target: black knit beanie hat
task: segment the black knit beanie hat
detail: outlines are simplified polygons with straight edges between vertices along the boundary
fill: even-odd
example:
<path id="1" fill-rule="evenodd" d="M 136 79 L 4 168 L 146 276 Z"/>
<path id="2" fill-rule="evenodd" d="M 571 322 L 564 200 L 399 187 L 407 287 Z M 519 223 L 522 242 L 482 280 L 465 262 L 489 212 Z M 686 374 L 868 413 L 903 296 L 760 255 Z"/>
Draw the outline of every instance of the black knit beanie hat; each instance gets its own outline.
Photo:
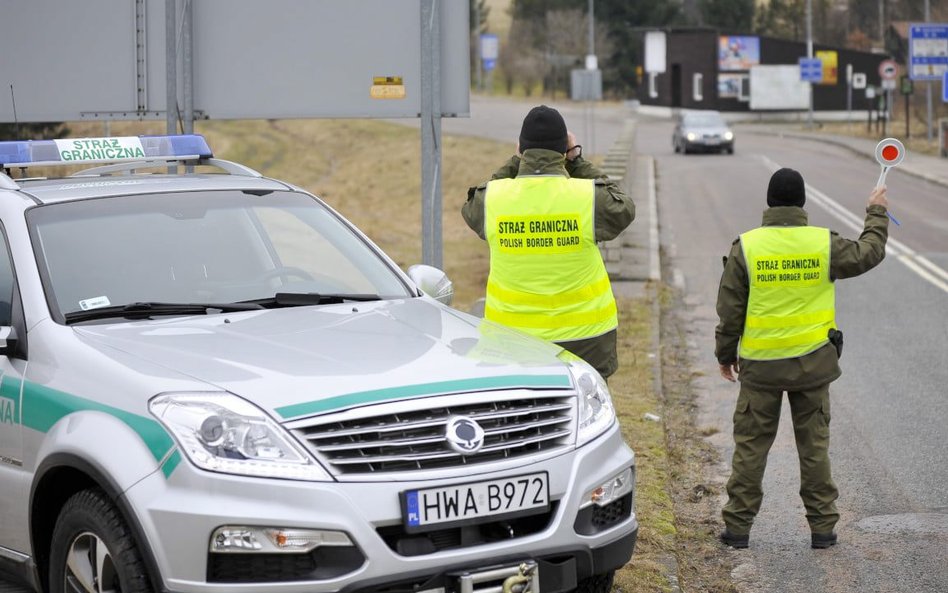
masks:
<path id="1" fill-rule="evenodd" d="M 803 207 L 806 199 L 804 180 L 798 171 L 788 168 L 781 168 L 773 174 L 770 180 L 767 193 L 767 203 L 769 207 L 786 206 L 792 206 Z"/>
<path id="2" fill-rule="evenodd" d="M 538 148 L 550 150 L 564 154 L 568 151 L 567 129 L 564 119 L 557 110 L 544 105 L 540 105 L 530 110 L 523 122 L 519 140 L 519 147 L 521 152 L 533 148 Z"/>

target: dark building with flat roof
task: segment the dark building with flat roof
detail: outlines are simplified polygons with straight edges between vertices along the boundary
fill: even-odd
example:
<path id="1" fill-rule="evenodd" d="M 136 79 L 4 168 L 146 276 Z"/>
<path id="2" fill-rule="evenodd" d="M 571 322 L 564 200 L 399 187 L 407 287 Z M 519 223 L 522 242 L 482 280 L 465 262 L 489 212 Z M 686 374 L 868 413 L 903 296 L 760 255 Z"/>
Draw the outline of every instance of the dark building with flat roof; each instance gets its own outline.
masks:
<path id="1" fill-rule="evenodd" d="M 808 103 L 800 105 L 806 87 L 800 83 L 799 59 L 807 56 L 806 43 L 762 36 L 725 34 L 715 29 L 684 28 L 680 29 L 665 29 L 665 48 L 664 73 L 649 73 L 646 67 L 638 90 L 639 101 L 644 105 L 690 109 L 709 109 L 727 112 L 773 111 L 796 111 L 808 109 Z M 890 56 L 818 44 L 814 44 L 814 57 L 824 57 L 822 73 L 824 82 L 813 84 L 813 110 L 818 111 L 846 111 L 849 107 L 849 86 L 847 82 L 847 66 L 851 66 L 855 84 L 851 91 L 851 109 L 866 110 L 876 106 L 875 100 L 867 99 L 865 88 L 859 88 L 861 78 L 866 86 L 878 88 L 881 84 L 879 65 Z M 643 41 L 644 65 L 655 66 L 655 56 L 645 56 L 652 46 L 648 41 Z"/>

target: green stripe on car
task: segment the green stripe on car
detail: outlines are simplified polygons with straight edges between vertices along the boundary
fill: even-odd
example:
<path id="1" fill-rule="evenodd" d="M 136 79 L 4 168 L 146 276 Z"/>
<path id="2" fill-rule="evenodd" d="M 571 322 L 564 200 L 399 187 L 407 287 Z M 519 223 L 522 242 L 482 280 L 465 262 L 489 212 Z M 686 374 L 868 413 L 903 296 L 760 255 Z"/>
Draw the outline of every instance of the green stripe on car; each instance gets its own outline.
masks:
<path id="1" fill-rule="evenodd" d="M 436 382 L 357 392 L 314 401 L 280 407 L 275 410 L 284 419 L 297 417 L 360 405 L 417 397 L 455 393 L 480 391 L 492 389 L 537 388 L 570 388 L 571 381 L 568 375 L 510 375 L 502 376 Z"/>
<path id="2" fill-rule="evenodd" d="M 173 472 L 180 462 L 182 458 L 182 456 L 179 450 L 175 450 L 169 457 L 162 465 L 161 469 L 166 478 L 170 477 L 171 473 Z"/>
<path id="3" fill-rule="evenodd" d="M 122 421 L 140 436 L 157 462 L 163 459 L 173 446 L 174 441 L 157 421 L 71 394 L 28 381 L 23 383 L 22 426 L 46 433 L 61 419 L 70 414 L 82 411 L 95 411 L 108 414 Z M 0 391 L 7 389 L 8 382 L 15 383 L 18 390 L 20 381 L 5 376 Z"/>

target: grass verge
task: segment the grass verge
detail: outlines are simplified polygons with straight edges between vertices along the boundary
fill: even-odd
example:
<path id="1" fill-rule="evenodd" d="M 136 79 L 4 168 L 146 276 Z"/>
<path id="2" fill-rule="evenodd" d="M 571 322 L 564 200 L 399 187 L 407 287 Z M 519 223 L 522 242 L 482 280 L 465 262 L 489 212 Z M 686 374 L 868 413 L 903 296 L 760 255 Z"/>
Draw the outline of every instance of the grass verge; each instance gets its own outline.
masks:
<path id="1" fill-rule="evenodd" d="M 625 298 L 618 301 L 620 315 L 618 342 L 620 367 L 609 381 L 622 431 L 626 441 L 636 454 L 636 512 L 639 522 L 639 531 L 635 554 L 631 562 L 617 572 L 615 584 L 617 590 L 627 593 L 669 590 L 667 557 L 673 553 L 676 533 L 672 500 L 669 494 L 669 462 L 662 423 L 645 419 L 646 413 L 662 415 L 661 403 L 652 388 L 653 370 L 656 353 L 652 352 L 652 314 L 648 298 L 632 299 Z"/>
<path id="2" fill-rule="evenodd" d="M 662 408 L 664 415 L 668 473 L 666 477 L 676 529 L 675 551 L 678 562 L 678 576 L 682 590 L 709 593 L 736 593 L 731 577 L 734 559 L 716 539 L 722 526 L 718 504 L 718 488 L 709 473 L 717 466 L 718 453 L 704 438 L 708 433 L 697 426 L 697 401 L 692 382 L 694 365 L 690 359 L 687 343 L 686 321 L 681 312 L 685 310 L 680 292 L 669 287 L 663 287 L 660 292 L 662 360 Z"/>

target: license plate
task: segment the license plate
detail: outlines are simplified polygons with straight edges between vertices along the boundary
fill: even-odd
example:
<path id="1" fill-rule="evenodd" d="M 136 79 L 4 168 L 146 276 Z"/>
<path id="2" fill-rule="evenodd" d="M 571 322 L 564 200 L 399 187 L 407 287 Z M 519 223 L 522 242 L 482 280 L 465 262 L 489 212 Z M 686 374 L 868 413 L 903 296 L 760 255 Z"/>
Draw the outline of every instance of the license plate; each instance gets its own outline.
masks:
<path id="1" fill-rule="evenodd" d="M 443 528 L 456 525 L 478 523 L 521 515 L 535 514 L 550 509 L 549 496 L 548 473 L 542 472 L 533 474 L 433 488 L 404 491 L 401 495 L 404 524 L 409 533 Z"/>
<path id="2" fill-rule="evenodd" d="M 716 145 L 720 144 L 720 139 L 716 138 L 705 138 L 705 143 L 709 145 Z"/>

